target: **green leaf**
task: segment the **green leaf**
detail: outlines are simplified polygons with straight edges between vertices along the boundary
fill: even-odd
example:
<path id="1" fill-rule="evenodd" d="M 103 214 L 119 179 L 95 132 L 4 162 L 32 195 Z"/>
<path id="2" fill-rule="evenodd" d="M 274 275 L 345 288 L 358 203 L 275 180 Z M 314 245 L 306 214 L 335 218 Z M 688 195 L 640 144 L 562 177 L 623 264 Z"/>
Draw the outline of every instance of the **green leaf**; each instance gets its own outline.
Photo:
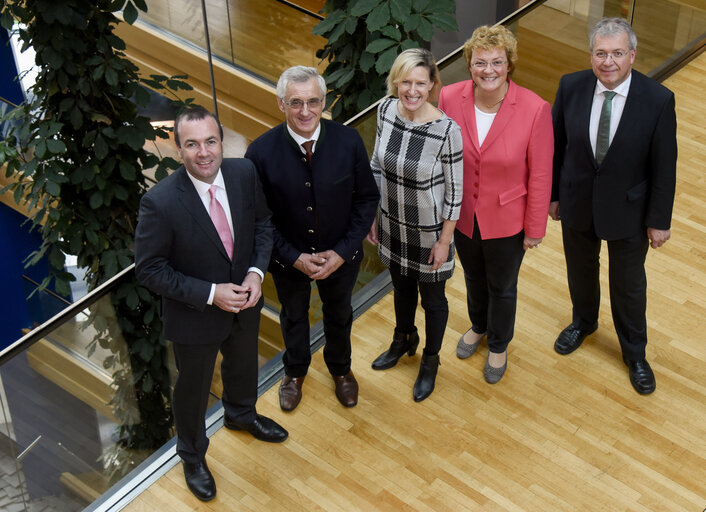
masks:
<path id="1" fill-rule="evenodd" d="M 417 13 L 414 13 L 408 17 L 404 24 L 405 31 L 410 32 L 415 31 L 419 25 L 421 19 L 421 15 Z"/>
<path id="2" fill-rule="evenodd" d="M 439 13 L 435 14 L 429 14 L 428 19 L 438 28 L 443 31 L 454 31 L 458 30 L 458 25 L 455 16 L 447 13 Z"/>
<path id="3" fill-rule="evenodd" d="M 355 74 L 355 68 L 350 68 L 336 83 L 336 88 L 340 89 L 341 88 L 347 84 L 352 79 Z"/>
<path id="4" fill-rule="evenodd" d="M 61 193 L 61 189 L 59 184 L 54 181 L 48 179 L 45 183 L 45 188 L 46 192 L 55 197 L 59 197 Z"/>
<path id="5" fill-rule="evenodd" d="M 374 55 L 366 51 L 362 53 L 362 54 L 359 60 L 359 66 L 362 71 L 367 73 L 371 69 L 375 62 L 375 58 Z"/>
<path id="6" fill-rule="evenodd" d="M 333 30 L 329 36 L 329 44 L 332 44 L 336 42 L 345 31 L 345 24 L 341 23 L 343 24 L 340 24 Z"/>
<path id="7" fill-rule="evenodd" d="M 369 31 L 373 32 L 380 29 L 388 23 L 390 19 L 390 10 L 388 4 L 385 2 L 383 2 L 371 12 L 368 16 L 366 20 L 366 25 Z"/>
<path id="8" fill-rule="evenodd" d="M 106 81 L 109 85 L 114 87 L 117 86 L 118 82 L 118 75 L 116 71 L 111 67 L 108 67 L 105 71 L 105 77 Z"/>
<path id="9" fill-rule="evenodd" d="M 134 166 L 125 160 L 121 160 L 119 164 L 120 172 L 121 177 L 127 181 L 131 181 L 135 180 L 136 176 L 136 171 Z"/>
<path id="10" fill-rule="evenodd" d="M 372 54 L 376 54 L 392 46 L 397 44 L 397 42 L 393 40 L 385 38 L 381 38 L 371 42 L 366 48 L 365 51 Z"/>
<path id="11" fill-rule="evenodd" d="M 398 53 L 398 47 L 397 46 L 387 49 L 377 57 L 376 63 L 375 67 L 377 72 L 381 74 L 386 73 L 389 71 Z"/>
<path id="12" fill-rule="evenodd" d="M 355 31 L 357 27 L 358 22 L 358 18 L 354 17 L 350 17 L 346 19 L 345 24 L 345 31 L 349 34 L 353 34 Z"/>
<path id="13" fill-rule="evenodd" d="M 417 29 L 418 34 L 426 41 L 431 41 L 434 34 L 434 28 L 430 21 L 429 22 L 426 18 L 422 18 Z"/>
<path id="14" fill-rule="evenodd" d="M 50 152 L 54 154 L 58 154 L 66 152 L 66 146 L 63 141 L 55 139 L 48 139 L 46 142 L 47 148 Z"/>
<path id="15" fill-rule="evenodd" d="M 418 12 L 426 12 L 427 10 L 430 6 L 431 0 L 413 0 L 413 9 Z"/>
<path id="16" fill-rule="evenodd" d="M 123 11 L 123 17 L 126 22 L 131 25 L 135 22 L 138 16 L 138 12 L 133 3 L 128 0 L 128 1 Z"/>
<path id="17" fill-rule="evenodd" d="M 393 19 L 401 23 L 405 21 L 411 12 L 412 4 L 411 0 L 390 0 L 390 8 L 391 14 Z"/>
<path id="18" fill-rule="evenodd" d="M 405 50 L 413 48 L 418 48 L 420 44 L 416 41 L 411 39 L 407 39 L 401 43 L 401 51 L 405 51 Z"/>
<path id="19" fill-rule="evenodd" d="M 315 26 L 311 32 L 315 35 L 323 36 L 331 30 L 340 22 L 346 17 L 346 13 L 341 10 L 336 10 L 335 12 L 329 15 Z"/>
<path id="20" fill-rule="evenodd" d="M 139 304 L 139 297 L 137 293 L 134 288 L 129 291 L 126 297 L 126 304 L 132 309 L 136 309 Z"/>
<path id="21" fill-rule="evenodd" d="M 102 160 L 107 156 L 109 148 L 108 145 L 102 135 L 98 134 L 95 140 L 94 146 L 94 150 L 96 157 Z"/>
<path id="22" fill-rule="evenodd" d="M 143 392 L 147 393 L 152 391 L 153 387 L 153 380 L 150 374 L 148 372 L 143 379 L 141 388 Z M 144 344 L 149 348 L 150 352 L 149 354 L 151 358 L 152 348 L 149 344 Z M 147 358 L 143 357 L 143 360 L 148 361 L 149 357 Z"/>
<path id="23" fill-rule="evenodd" d="M 144 12 L 148 12 L 148 7 L 145 1 L 143 0 L 133 0 L 135 4 L 138 9 Z"/>
<path id="24" fill-rule="evenodd" d="M 46 153 L 46 144 L 44 140 L 40 140 L 36 143 L 35 147 L 34 154 L 36 158 L 40 159 L 44 158 L 44 157 Z"/>
<path id="25" fill-rule="evenodd" d="M 353 6 L 351 7 L 349 12 L 353 16 L 359 17 L 367 14 L 377 7 L 381 0 L 357 0 Z"/>
<path id="26" fill-rule="evenodd" d="M 400 41 L 402 36 L 400 30 L 396 26 L 389 25 L 382 27 L 381 32 L 386 36 L 395 40 L 396 41 Z"/>
<path id="27" fill-rule="evenodd" d="M 99 191 L 95 191 L 91 196 L 89 202 L 90 206 L 92 209 L 96 209 L 103 205 L 103 196 L 101 192 Z"/>
<path id="28" fill-rule="evenodd" d="M 77 131 L 83 124 L 83 116 L 82 112 L 78 107 L 74 107 L 71 112 L 70 117 L 70 121 L 73 128 Z"/>

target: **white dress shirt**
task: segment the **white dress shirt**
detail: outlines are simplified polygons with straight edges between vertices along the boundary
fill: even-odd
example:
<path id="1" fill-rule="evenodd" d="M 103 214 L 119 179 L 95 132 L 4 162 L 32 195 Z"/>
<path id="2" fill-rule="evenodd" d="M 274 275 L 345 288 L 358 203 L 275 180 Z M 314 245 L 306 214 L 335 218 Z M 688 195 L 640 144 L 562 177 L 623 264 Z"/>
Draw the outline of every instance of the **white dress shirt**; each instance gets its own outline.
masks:
<path id="1" fill-rule="evenodd" d="M 206 183 L 195 178 L 187 171 L 187 175 L 193 184 L 210 218 L 210 204 L 211 198 L 209 190 L 213 184 L 217 187 L 216 194 L 216 198 L 223 208 L 225 212 L 232 238 L 235 240 L 231 212 L 222 173 L 220 168 L 212 184 Z M 212 304 L 215 293 L 216 283 L 212 283 L 211 290 L 207 302 L 208 306 Z M 256 267 L 249 267 L 248 272 L 254 272 L 258 274 L 263 281 L 265 276 L 262 271 Z"/>
<path id="2" fill-rule="evenodd" d="M 314 153 L 316 148 L 316 144 L 318 140 L 320 133 L 321 127 L 320 122 L 313 134 L 310 138 L 305 138 L 300 135 L 296 133 L 287 125 L 287 130 L 299 147 L 301 152 L 306 155 L 305 149 L 302 146 L 303 143 L 310 140 L 314 140 L 314 144 L 312 147 L 312 153 Z"/>
<path id="3" fill-rule="evenodd" d="M 612 104 L 609 143 L 611 143 L 615 134 L 623 112 L 631 81 L 631 74 L 627 79 L 612 90 L 617 94 L 613 97 Z M 603 92 L 609 90 L 598 79 L 594 93 L 591 111 L 589 129 L 589 133 L 592 150 L 595 156 L 598 127 L 603 102 L 605 98 Z"/>

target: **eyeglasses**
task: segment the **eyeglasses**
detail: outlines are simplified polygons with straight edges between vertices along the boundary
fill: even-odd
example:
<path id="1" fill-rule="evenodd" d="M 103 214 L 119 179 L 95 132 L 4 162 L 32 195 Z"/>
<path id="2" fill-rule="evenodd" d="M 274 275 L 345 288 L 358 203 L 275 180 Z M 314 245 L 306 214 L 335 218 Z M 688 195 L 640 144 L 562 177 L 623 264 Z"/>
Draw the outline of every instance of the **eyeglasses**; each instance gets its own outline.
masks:
<path id="1" fill-rule="evenodd" d="M 323 98 L 311 98 L 307 100 L 295 99 L 290 101 L 282 100 L 285 105 L 293 109 L 298 110 L 302 109 L 305 103 L 310 110 L 314 110 L 322 107 L 323 102 Z"/>
<path id="2" fill-rule="evenodd" d="M 613 60 L 617 60 L 622 58 L 626 56 L 628 52 L 624 50 L 617 50 L 610 52 L 603 51 L 599 50 L 592 53 L 593 57 L 597 60 L 601 61 L 605 61 L 610 56 Z"/>
<path id="3" fill-rule="evenodd" d="M 481 60 L 471 63 L 471 66 L 477 70 L 481 71 L 486 69 L 489 64 L 494 70 L 501 69 L 508 61 L 497 59 L 499 60 L 494 60 L 490 62 L 483 61 Z"/>

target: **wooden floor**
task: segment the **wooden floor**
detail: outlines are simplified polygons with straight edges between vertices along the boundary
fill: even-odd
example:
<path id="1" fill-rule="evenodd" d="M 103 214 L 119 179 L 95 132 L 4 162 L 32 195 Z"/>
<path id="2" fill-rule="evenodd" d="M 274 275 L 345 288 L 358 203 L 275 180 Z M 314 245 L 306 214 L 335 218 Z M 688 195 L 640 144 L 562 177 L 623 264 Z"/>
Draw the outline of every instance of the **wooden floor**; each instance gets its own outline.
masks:
<path id="1" fill-rule="evenodd" d="M 527 255 L 522 269 L 515 339 L 510 346 L 508 372 L 500 383 L 488 386 L 481 375 L 488 347 L 464 362 L 455 357 L 456 340 L 468 328 L 462 273 L 457 271 L 448 287 L 451 312 L 436 389 L 430 398 L 417 405 L 410 396 L 420 357 L 404 358 L 394 369 L 373 372 L 369 364 L 388 344 L 393 327 L 392 298 L 388 295 L 354 323 L 354 369 L 361 386 L 360 403 L 348 410 L 338 404 L 320 352 L 316 353 L 304 389 L 304 400 L 293 414 L 279 411 L 276 386 L 264 394 L 257 403 L 259 412 L 279 420 L 290 432 L 290 438 L 281 445 L 262 444 L 246 434 L 220 429 L 212 438 L 207 460 L 219 486 L 216 500 L 203 505 L 187 492 L 180 465 L 173 469 L 126 508 L 130 511 L 174 510 L 323 511 L 702 511 L 706 506 L 706 331 L 706 134 L 703 92 L 706 88 L 706 53 L 666 83 L 676 92 L 679 124 L 679 178 L 671 242 L 648 255 L 648 357 L 657 376 L 657 392 L 648 396 L 637 395 L 630 385 L 611 320 L 607 294 L 607 272 L 603 273 L 604 300 L 598 329 L 574 355 L 558 356 L 551 347 L 557 334 L 571 319 L 558 223 L 551 223 L 544 244 Z"/>

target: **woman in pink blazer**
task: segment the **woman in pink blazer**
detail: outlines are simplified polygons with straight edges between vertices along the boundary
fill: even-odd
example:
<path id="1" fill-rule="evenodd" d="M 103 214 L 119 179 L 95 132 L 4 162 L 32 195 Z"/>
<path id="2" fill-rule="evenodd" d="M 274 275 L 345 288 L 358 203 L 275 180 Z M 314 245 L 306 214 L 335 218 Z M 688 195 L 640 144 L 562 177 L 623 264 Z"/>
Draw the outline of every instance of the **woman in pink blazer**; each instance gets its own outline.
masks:
<path id="1" fill-rule="evenodd" d="M 552 180 L 553 134 L 550 105 L 533 92 L 519 86 L 510 80 L 517 58 L 517 41 L 509 30 L 501 26 L 477 28 L 464 46 L 464 54 L 472 79 L 442 88 L 438 107 L 461 126 L 463 141 L 463 201 L 454 236 L 458 254 L 466 280 L 468 309 L 471 327 L 458 341 L 457 354 L 460 358 L 470 357 L 477 349 L 483 337 L 487 336 L 489 351 L 483 374 L 487 382 L 494 383 L 501 379 L 507 367 L 507 347 L 513 336 L 516 310 L 518 274 L 525 250 L 539 246 L 545 234 Z"/>

